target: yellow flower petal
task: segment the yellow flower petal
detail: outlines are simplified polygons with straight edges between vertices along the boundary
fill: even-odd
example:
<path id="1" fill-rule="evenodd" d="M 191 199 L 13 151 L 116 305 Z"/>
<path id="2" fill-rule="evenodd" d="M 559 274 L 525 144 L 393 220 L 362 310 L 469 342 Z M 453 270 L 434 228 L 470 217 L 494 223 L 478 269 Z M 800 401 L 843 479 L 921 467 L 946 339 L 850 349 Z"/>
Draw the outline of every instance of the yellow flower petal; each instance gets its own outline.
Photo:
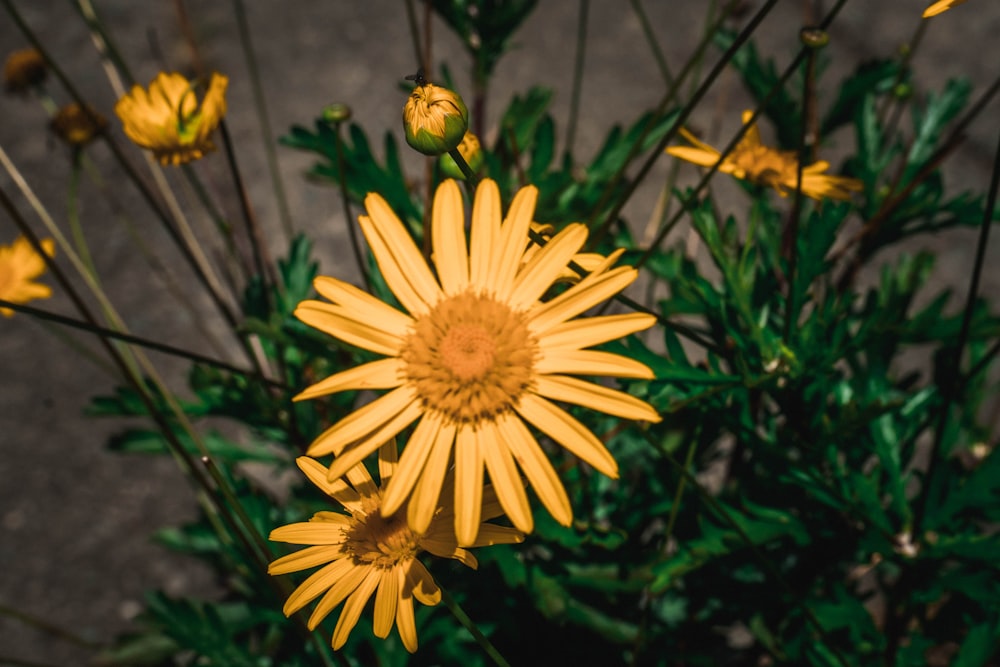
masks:
<path id="1" fill-rule="evenodd" d="M 537 378 L 537 393 L 547 398 L 577 404 L 628 419 L 659 422 L 661 417 L 644 401 L 620 391 L 575 378 L 557 375 L 548 375 Z"/>
<path id="2" fill-rule="evenodd" d="M 403 384 L 402 374 L 404 366 L 399 358 L 391 357 L 361 365 L 333 375 L 326 378 L 322 381 L 307 388 L 294 397 L 295 401 L 310 399 L 325 395 L 347 390 L 364 390 L 387 389 L 395 388 Z"/>
<path id="3" fill-rule="evenodd" d="M 401 338 L 384 330 L 375 322 L 358 320 L 356 315 L 342 306 L 316 301 L 304 301 L 298 305 L 293 314 L 303 322 L 328 334 L 357 347 L 388 356 L 396 356 L 403 342 Z"/>
<path id="4" fill-rule="evenodd" d="M 478 435 L 469 426 L 462 426 L 458 432 L 455 445 L 455 479 L 455 506 L 456 514 L 455 523 L 456 537 L 460 546 L 468 546 L 474 542 L 479 528 L 482 503 L 483 475 L 483 456 Z"/>
<path id="5" fill-rule="evenodd" d="M 493 281 L 491 272 L 493 252 L 498 248 L 502 215 L 499 189 L 494 181 L 485 179 L 477 187 L 472 216 L 469 263 L 470 267 L 470 282 L 477 291 L 487 291 L 492 288 Z"/>
<path id="6" fill-rule="evenodd" d="M 617 479 L 618 473 L 617 463 L 602 442 L 595 437 L 585 426 L 566 412 L 540 396 L 531 394 L 524 396 L 517 410 L 523 418 L 578 457 L 609 477 Z"/>
<path id="7" fill-rule="evenodd" d="M 483 459 L 493 487 L 505 512 L 517 529 L 529 534 L 533 528 L 533 519 L 527 496 L 515 462 L 509 447 L 501 436 L 496 424 L 488 424 L 481 430 Z"/>
<path id="8" fill-rule="evenodd" d="M 616 354 L 601 351 L 585 350 L 562 350 L 547 351 L 544 356 L 536 365 L 536 371 L 541 374 L 572 374 L 649 379 L 655 378 L 652 371 L 645 365 L 633 359 Z"/>
<path id="9" fill-rule="evenodd" d="M 468 255 L 464 229 L 465 224 L 461 194 L 455 181 L 449 179 L 443 182 L 438 188 L 433 202 L 432 233 L 435 261 L 441 285 L 446 295 L 452 295 L 461 292 L 468 286 L 469 280 Z"/>
<path id="10" fill-rule="evenodd" d="M 339 649 L 345 644 L 351 631 L 356 625 L 360 615 L 372 594 L 383 579 L 383 571 L 378 568 L 371 568 L 366 571 L 365 576 L 348 598 L 342 610 L 334 631 L 331 644 L 335 651 Z"/>

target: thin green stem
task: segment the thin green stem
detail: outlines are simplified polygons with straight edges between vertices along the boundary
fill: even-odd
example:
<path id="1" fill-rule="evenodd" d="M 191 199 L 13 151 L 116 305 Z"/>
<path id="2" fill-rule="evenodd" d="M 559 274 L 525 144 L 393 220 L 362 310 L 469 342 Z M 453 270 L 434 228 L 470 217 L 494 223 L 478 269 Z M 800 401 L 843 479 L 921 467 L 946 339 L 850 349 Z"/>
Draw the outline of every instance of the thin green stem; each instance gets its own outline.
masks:
<path id="1" fill-rule="evenodd" d="M 669 87 L 673 85 L 673 78 L 668 65 L 654 33 L 647 14 L 641 4 L 641 0 L 630 0 L 633 9 L 640 22 L 643 32 L 652 52 L 665 85 Z"/>
<path id="2" fill-rule="evenodd" d="M 419 69 L 423 70 L 425 73 L 429 73 L 429 63 L 424 61 L 424 53 L 421 46 L 420 33 L 417 21 L 415 8 L 413 4 L 415 0 L 405 0 L 405 5 L 408 25 L 415 54 L 415 61 Z"/>
<path id="3" fill-rule="evenodd" d="M 442 600 L 447 608 L 461 625 L 467 629 L 486 654 L 489 656 L 498 667 L 510 667 L 510 665 L 478 627 L 453 598 L 448 591 L 439 585 Z"/>
<path id="4" fill-rule="evenodd" d="M 258 375 L 255 371 L 240 368 L 225 362 L 202 355 L 194 352 L 130 334 L 117 331 L 101 326 L 23 304 L 13 302 L 0 298 L 0 307 L 9 308 L 43 321 L 53 322 L 60 325 L 87 332 L 110 339 L 127 343 L 180 358 L 184 358 L 193 362 L 210 366 L 257 380 L 277 389 L 291 390 L 285 383 Z"/>
<path id="5" fill-rule="evenodd" d="M 265 286 L 276 284 L 272 263 L 267 255 L 267 248 L 264 242 L 258 222 L 252 208 L 235 153 L 233 142 L 226 121 L 220 121 L 219 128 L 228 166 L 236 187 L 242 215 L 246 226 L 248 240 L 251 246 L 255 268 Z M 270 300 L 269 290 L 265 290 Z"/>
<path id="6" fill-rule="evenodd" d="M 476 173 L 471 168 L 458 149 L 456 148 L 448 152 L 448 154 L 455 162 L 464 175 L 467 182 L 474 188 L 478 185 L 480 179 Z"/>
<path id="7" fill-rule="evenodd" d="M 82 154 L 79 150 L 75 149 L 72 156 L 72 162 L 67 199 L 67 218 L 75 248 L 85 266 L 95 281 L 99 280 L 95 264 L 81 227 L 78 208 L 79 194 L 79 186 Z"/>
<path id="8" fill-rule="evenodd" d="M 49 635 L 87 649 L 94 649 L 99 648 L 99 644 L 86 639 L 39 617 L 0 603 L 0 616 L 10 618 Z M 1 665 L 5 658 L 0 658 Z"/>
<path id="9" fill-rule="evenodd" d="M 918 534 L 926 512 L 937 466 L 940 462 L 944 437 L 952 405 L 957 397 L 963 352 L 970 334 L 972 319 L 979 288 L 986 251 L 1000 187 L 1000 134 L 998 134 L 998 141 L 987 198 L 980 227 L 975 258 L 958 337 L 951 356 L 951 362 L 945 366 L 953 373 L 950 378 L 946 379 L 942 386 L 943 402 L 935 429 L 934 438 L 928 461 L 924 490 L 916 500 L 914 511 L 914 524 Z"/>
<path id="10" fill-rule="evenodd" d="M 767 104 L 775 94 L 782 89 L 807 56 L 809 50 L 804 46 L 776 82 L 767 93 L 746 123 L 740 128 L 727 146 L 722 150 L 718 159 L 705 173 L 694 188 L 691 197 L 681 200 L 684 204 L 673 217 L 681 217 L 694 200 L 705 188 L 727 157 L 735 148 L 749 129 L 753 126 Z M 687 115 L 683 113 L 674 126 L 648 160 L 645 166 L 650 166 L 658 156 Z M 666 233 L 660 233 L 635 264 L 637 269 L 646 263 L 666 236 Z M 818 27 L 824 30 L 828 28 L 847 0 L 839 0 Z M 694 99 L 700 98 L 703 93 L 704 85 L 695 95 Z M 760 14 L 774 3 L 769 3 L 755 18 L 764 18 Z M 714 78 L 715 69 L 708 79 Z M 633 182 L 633 186 L 639 182 L 640 178 Z M 641 175 L 645 176 L 645 169 Z"/>
<path id="11" fill-rule="evenodd" d="M 254 103 L 258 118 L 268 167 L 283 229 L 287 240 L 290 241 L 294 232 L 287 198 L 276 155 L 275 144 L 266 99 L 261 82 L 260 73 L 253 45 L 243 0 L 233 0 L 234 12 L 236 16 L 240 41 L 249 74 Z"/>
<path id="12" fill-rule="evenodd" d="M 783 340 L 787 346 L 790 342 L 797 320 L 796 289 L 795 285 L 798 260 L 798 240 L 804 199 L 803 190 L 804 165 L 816 139 L 810 132 L 809 119 L 813 106 L 813 96 L 815 80 L 815 67 L 817 48 L 810 47 L 807 54 L 806 69 L 803 86 L 802 115 L 796 172 L 796 185 L 793 197 L 793 203 L 785 236 L 788 262 L 787 288 Z"/>
<path id="13" fill-rule="evenodd" d="M 191 237 L 186 227 L 178 227 L 162 207 L 153 192 L 141 177 L 108 131 L 99 136 L 109 148 L 129 179 L 134 183 L 143 198 L 165 229 L 208 293 L 222 316 L 234 331 L 238 329 L 236 319 L 221 295 L 218 280 L 211 271 L 209 263 L 199 249 L 188 244 L 184 236 Z M 86 112 L 90 113 L 88 104 L 80 93 L 14 6 L 11 0 L 0 0 L 7 11 L 25 37 L 42 56 L 51 72 L 62 84 L 68 93 Z"/>
<path id="14" fill-rule="evenodd" d="M 675 99 L 683 83 L 696 67 L 704 52 L 712 41 L 712 35 L 721 28 L 729 11 L 736 6 L 739 0 L 731 0 L 710 30 L 706 30 L 695 50 L 662 98 L 630 149 L 628 154 L 604 191 L 587 222 L 588 228 L 597 231 L 591 234 L 589 244 L 594 247 L 601 241 L 613 223 L 624 202 L 597 227 L 597 220 L 612 195 L 616 191 L 633 159 L 637 156 L 648 134 L 663 117 L 668 107 Z M 668 133 L 668 141 L 681 125 L 676 122 Z M 627 196 L 632 194 L 628 191 Z"/>
<path id="15" fill-rule="evenodd" d="M 338 171 L 338 180 L 346 227 L 348 232 L 354 257 L 366 289 L 371 292 L 371 281 L 363 255 L 356 222 L 351 211 L 346 172 L 347 166 L 344 156 L 342 135 L 341 130 L 342 122 L 336 122 L 334 129 Z"/>
<path id="16" fill-rule="evenodd" d="M 580 0 L 579 5 L 576 46 L 569 115 L 567 125 L 567 132 L 564 150 L 564 155 L 567 159 L 572 155 L 575 141 L 582 85 L 586 47 L 588 17 L 589 13 L 589 0 Z"/>

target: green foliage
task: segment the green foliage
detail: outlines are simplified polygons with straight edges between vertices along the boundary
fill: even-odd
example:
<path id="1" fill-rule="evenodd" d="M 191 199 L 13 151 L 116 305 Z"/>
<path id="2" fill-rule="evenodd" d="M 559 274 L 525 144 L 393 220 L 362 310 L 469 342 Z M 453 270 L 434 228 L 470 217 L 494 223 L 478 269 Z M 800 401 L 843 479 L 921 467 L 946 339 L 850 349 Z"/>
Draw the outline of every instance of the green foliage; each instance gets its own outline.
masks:
<path id="1" fill-rule="evenodd" d="M 955 295 L 936 284 L 933 253 L 900 250 L 902 240 L 982 223 L 985 203 L 981 195 L 947 190 L 939 169 L 953 127 L 967 108 L 971 88 L 957 81 L 919 101 L 898 94 L 911 78 L 897 60 L 865 63 L 816 102 L 820 153 L 832 132 L 848 154 L 843 172 L 862 181 L 864 191 L 848 202 L 783 199 L 763 187 L 749 187 L 732 215 L 713 194 L 667 187 L 704 251 L 699 260 L 680 244 L 648 250 L 623 219 L 589 251 L 626 250 L 623 263 L 643 263 L 644 287 L 660 324 L 648 333 L 601 347 L 648 364 L 655 378 L 621 382 L 625 390 L 656 407 L 662 423 L 642 426 L 575 408 L 571 413 L 604 441 L 620 465 L 619 479 L 607 479 L 564 451 L 548 452 L 575 509 L 573 526 L 559 526 L 542 508 L 534 513 L 535 530 L 522 545 L 479 549 L 478 573 L 438 559 L 429 567 L 511 664 L 758 665 L 924 665 L 936 651 L 949 651 L 955 665 L 991 665 L 1000 639 L 1000 465 L 984 415 L 996 406 L 997 388 L 990 380 L 1000 325 L 993 303 L 977 302 L 969 312 L 967 360 L 954 363 L 964 314 Z M 209 456 L 259 534 L 331 506 L 297 475 L 282 503 L 244 470 L 249 462 L 280 475 L 317 434 L 352 410 L 354 394 L 293 405 L 295 391 L 371 357 L 298 323 L 293 314 L 317 271 L 306 239 L 298 238 L 277 266 L 277 285 L 255 278 L 244 291 L 242 330 L 253 335 L 280 384 L 194 364 L 182 409 L 190 418 L 224 420 L 228 428 L 207 432 L 200 446 L 171 421 L 183 452 Z M 224 589 L 221 601 L 205 602 L 150 596 L 142 632 L 105 654 L 103 665 L 166 664 L 177 655 L 198 656 L 198 664 L 298 666 L 324 663 L 280 612 L 284 594 L 264 572 L 250 540 L 216 508 L 189 525 L 159 531 L 160 543 L 212 564 Z M 598 229 L 627 192 L 633 158 L 654 148 L 672 129 L 678 111 L 637 113 L 627 126 L 611 128 L 595 156 L 557 158 L 557 123 L 549 111 L 554 92 L 534 86 L 513 97 L 501 114 L 493 146 L 485 145 L 485 174 L 497 181 L 506 202 L 526 182 L 539 188 L 536 220 L 557 227 L 579 219 Z M 385 161 L 376 161 L 363 127 L 340 128 L 320 119 L 311 131 L 296 125 L 281 142 L 318 157 L 309 175 L 333 185 L 342 182 L 355 203 L 378 191 L 421 241 L 426 184 L 417 185 L 403 174 L 397 138 L 385 136 Z M 441 609 L 418 609 L 419 653 L 408 655 L 395 634 L 377 639 L 366 611 L 344 650 L 341 665 L 488 664 L 473 637 Z M 472 53 L 474 80 L 484 85 L 535 2 L 470 2 L 434 1 L 433 7 Z M 800 87 L 780 84 L 779 68 L 749 42 L 730 63 L 786 149 L 799 146 L 803 120 Z M 110 441 L 117 452 L 154 454 L 168 451 L 163 432 L 131 427 Z M 137 392 L 122 389 L 90 406 L 93 415 L 146 416 Z M 369 262 L 375 294 L 390 297 L 376 263 Z M 885 108 L 910 112 L 910 124 L 897 125 Z M 337 614 L 319 627 L 325 643 Z M 715 40 L 725 48 L 734 36 L 721 32 Z"/>

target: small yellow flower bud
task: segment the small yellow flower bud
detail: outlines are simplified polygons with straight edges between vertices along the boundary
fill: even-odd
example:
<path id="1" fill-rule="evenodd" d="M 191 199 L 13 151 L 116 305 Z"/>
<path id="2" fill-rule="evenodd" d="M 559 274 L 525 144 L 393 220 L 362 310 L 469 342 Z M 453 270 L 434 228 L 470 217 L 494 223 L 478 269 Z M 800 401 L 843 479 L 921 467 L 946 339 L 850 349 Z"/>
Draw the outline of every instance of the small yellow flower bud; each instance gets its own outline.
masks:
<path id="1" fill-rule="evenodd" d="M 473 173 L 477 173 L 483 164 L 484 159 L 479 140 L 472 132 L 467 131 L 457 149 L 459 153 L 469 166 Z M 465 175 L 452 157 L 447 153 L 440 156 L 440 165 L 443 173 L 450 178 L 465 179 Z"/>
<path id="2" fill-rule="evenodd" d="M 59 138 L 72 147 L 77 148 L 82 147 L 104 132 L 108 124 L 108 120 L 88 105 L 86 110 L 77 103 L 70 103 L 59 110 L 50 122 L 50 128 Z"/>
<path id="3" fill-rule="evenodd" d="M 407 142 L 411 147 L 424 154 L 434 156 L 443 154 L 457 147 L 465 136 L 468 126 L 468 111 L 461 97 L 453 91 L 425 82 L 420 82 L 411 94 L 403 111 L 404 130 Z"/>
<path id="4" fill-rule="evenodd" d="M 25 92 L 30 88 L 43 82 L 47 74 L 46 63 L 40 52 L 33 48 L 29 48 L 11 52 L 4 63 L 4 81 L 5 89 L 9 92 L 16 93 Z"/>

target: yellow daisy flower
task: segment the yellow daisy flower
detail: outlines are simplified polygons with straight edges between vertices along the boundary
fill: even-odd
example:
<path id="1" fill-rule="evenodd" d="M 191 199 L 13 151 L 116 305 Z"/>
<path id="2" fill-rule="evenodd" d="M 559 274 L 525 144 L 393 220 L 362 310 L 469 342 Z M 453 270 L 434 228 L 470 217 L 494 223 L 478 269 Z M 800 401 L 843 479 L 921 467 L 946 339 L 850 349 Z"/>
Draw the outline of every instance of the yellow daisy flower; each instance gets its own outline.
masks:
<path id="1" fill-rule="evenodd" d="M 617 354 L 583 349 L 648 328 L 655 322 L 650 314 L 634 313 L 579 319 L 573 318 L 624 289 L 636 279 L 637 271 L 630 267 L 609 268 L 612 259 L 547 303 L 539 301 L 587 239 L 586 226 L 571 223 L 523 265 L 538 190 L 530 185 L 518 191 L 504 220 L 497 183 L 486 178 L 477 189 L 471 220 L 471 240 L 467 249 L 462 195 L 455 181 L 447 180 L 438 189 L 433 203 L 432 230 L 435 276 L 400 221 L 380 195 L 369 193 L 360 223 L 387 284 L 407 312 L 403 312 L 337 279 L 319 276 L 314 284 L 319 293 L 334 303 L 306 300 L 294 312 L 300 320 L 339 339 L 386 357 L 336 374 L 304 390 L 296 399 L 308 399 L 346 390 L 392 390 L 339 421 L 316 439 L 307 453 L 314 456 L 335 455 L 329 479 L 337 479 L 386 441 L 419 419 L 401 458 L 400 471 L 387 488 L 382 511 L 392 515 L 412 493 L 410 527 L 419 534 L 430 524 L 454 450 L 456 529 L 459 545 L 474 544 L 479 526 L 484 469 L 488 472 L 504 510 L 517 528 L 528 533 L 534 526 L 519 467 L 551 515 L 567 526 L 573 517 L 565 490 L 525 421 L 604 474 L 617 477 L 617 463 L 599 439 L 554 401 L 572 403 L 627 419 L 659 421 L 659 415 L 646 403 L 623 392 L 568 376 L 573 374 L 652 379 L 652 373 L 645 365 Z"/>
<path id="2" fill-rule="evenodd" d="M 923 18 L 927 18 L 935 16 L 956 6 L 964 3 L 967 0 L 939 0 L 924 10 Z"/>
<path id="3" fill-rule="evenodd" d="M 225 93 L 229 78 L 216 73 L 212 74 L 207 91 L 199 102 L 196 93 L 196 84 L 177 73 L 161 73 L 150 84 L 147 90 L 137 85 L 116 103 L 115 111 L 123 123 L 125 134 L 138 146 L 152 150 L 161 164 L 178 165 L 201 158 L 204 154 L 216 150 L 211 136 L 226 113 Z"/>
<path id="4" fill-rule="evenodd" d="M 797 183 L 798 157 L 794 151 L 783 151 L 761 144 L 759 129 L 755 124 L 750 127 L 736 146 L 724 159 L 719 167 L 719 171 L 756 184 L 773 188 L 783 197 L 795 191 Z M 848 200 L 852 193 L 864 189 L 861 180 L 823 173 L 831 166 L 825 161 L 819 161 L 803 168 L 802 194 L 817 200 L 826 199 Z M 695 146 L 670 146 L 665 151 L 674 156 L 701 166 L 712 167 L 719 159 L 721 152 L 699 140 L 682 128 L 681 134 Z M 742 118 L 745 126 L 753 115 L 752 111 L 744 111 Z"/>
<path id="5" fill-rule="evenodd" d="M 0 299 L 19 304 L 24 304 L 35 299 L 49 298 L 52 292 L 51 287 L 33 281 L 45 272 L 46 266 L 44 259 L 37 253 L 26 237 L 20 236 L 10 245 L 0 245 Z M 54 254 L 55 248 L 53 239 L 45 239 L 41 241 L 44 252 L 51 258 Z M 9 308 L 0 308 L 0 314 L 10 318 L 15 312 Z"/>
<path id="6" fill-rule="evenodd" d="M 349 514 L 327 511 L 316 513 L 309 522 L 286 525 L 271 532 L 270 540 L 294 544 L 314 545 L 273 561 L 267 570 L 273 576 L 321 566 L 290 595 L 283 608 L 285 615 L 291 615 L 326 591 L 307 622 L 311 631 L 338 605 L 346 599 L 332 637 L 332 647 L 336 650 L 343 646 L 371 596 L 375 595 L 373 629 L 377 637 L 386 638 L 395 622 L 407 651 L 415 652 L 418 644 L 414 617 L 413 598 L 425 605 L 437 605 L 442 594 L 433 578 L 417 556 L 424 551 L 439 557 L 456 559 L 475 570 L 478 562 L 473 555 L 457 545 L 451 525 L 453 510 L 448 506 L 438 507 L 427 530 L 419 535 L 408 528 L 403 513 L 386 519 L 381 513 L 384 486 L 398 473 L 396 441 L 391 441 L 379 448 L 379 468 L 382 488 L 376 485 L 362 462 L 345 473 L 350 483 L 340 480 L 328 482 L 326 467 L 312 459 L 303 456 L 297 460 L 299 467 L 313 483 L 348 510 Z M 523 534 L 514 529 L 487 523 L 481 526 L 475 546 L 522 542 Z M 499 516 L 502 512 L 491 489 L 484 490 L 483 519 Z"/>

